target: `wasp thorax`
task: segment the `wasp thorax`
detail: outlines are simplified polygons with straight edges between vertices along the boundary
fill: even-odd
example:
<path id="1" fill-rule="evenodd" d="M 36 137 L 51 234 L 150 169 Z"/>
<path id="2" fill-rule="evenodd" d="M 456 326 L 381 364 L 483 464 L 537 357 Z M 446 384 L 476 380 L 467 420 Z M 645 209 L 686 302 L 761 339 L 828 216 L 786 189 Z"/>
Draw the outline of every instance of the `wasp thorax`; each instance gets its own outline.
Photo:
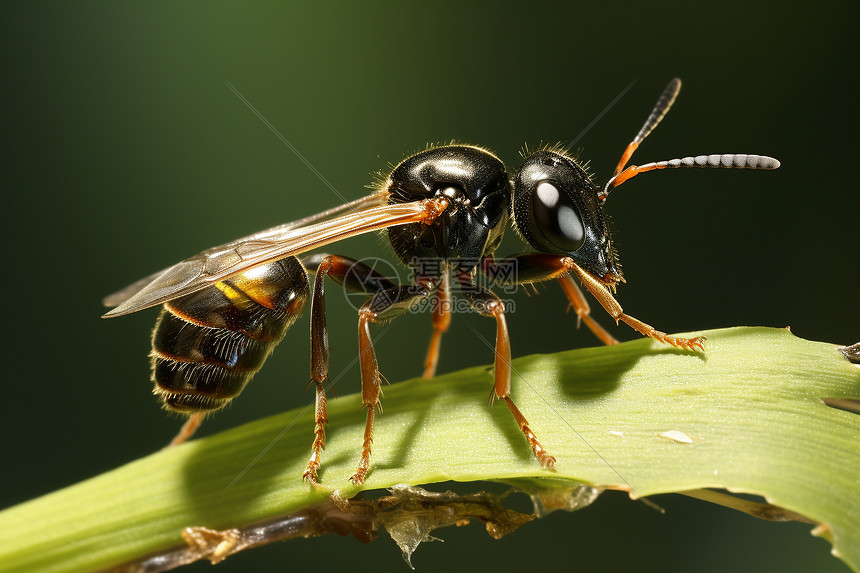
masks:
<path id="1" fill-rule="evenodd" d="M 391 193 L 390 203 L 401 203 L 436 196 L 444 197 L 450 201 L 450 207 L 430 225 L 412 224 L 388 228 L 391 243 L 398 257 L 406 264 L 416 260 L 441 259 L 448 261 L 478 261 L 497 247 L 507 224 L 510 195 L 508 176 L 503 163 L 495 156 L 482 148 L 460 145 L 448 145 L 427 150 L 411 156 L 395 167 L 388 179 L 388 189 Z"/>
<path id="2" fill-rule="evenodd" d="M 455 206 L 462 205 L 468 206 L 472 203 L 462 190 L 453 186 L 445 186 L 445 187 L 437 191 L 435 195 L 449 199 L 451 204 Z"/>

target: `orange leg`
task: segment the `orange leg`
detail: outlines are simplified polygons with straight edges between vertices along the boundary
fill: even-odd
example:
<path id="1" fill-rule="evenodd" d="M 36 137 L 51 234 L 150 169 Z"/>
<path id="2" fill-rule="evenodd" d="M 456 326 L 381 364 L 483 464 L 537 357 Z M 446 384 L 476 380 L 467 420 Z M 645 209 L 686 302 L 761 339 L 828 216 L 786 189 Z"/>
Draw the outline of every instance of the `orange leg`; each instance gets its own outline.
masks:
<path id="1" fill-rule="evenodd" d="M 201 424 L 205 416 L 205 413 L 197 413 L 189 416 L 178 433 L 165 448 L 165 449 L 173 447 L 181 444 L 192 437 Z"/>
<path id="2" fill-rule="evenodd" d="M 581 290 L 578 287 L 569 273 L 557 278 L 566 295 L 571 306 L 577 314 L 578 320 L 584 322 L 589 329 L 606 345 L 617 345 L 619 341 L 615 338 L 590 316 L 591 309 Z"/>
<path id="3" fill-rule="evenodd" d="M 379 274 L 369 266 L 350 258 L 333 255 L 322 257 L 316 271 L 312 301 L 311 324 L 311 382 L 315 384 L 315 425 L 312 452 L 303 475 L 304 479 L 314 485 L 318 484 L 318 476 L 322 454 L 326 444 L 325 427 L 328 422 L 324 381 L 328 378 L 329 358 L 329 345 L 327 332 L 325 308 L 325 278 L 328 277 L 348 290 L 355 292 L 372 294 L 395 286 L 393 282 Z"/>
<path id="4" fill-rule="evenodd" d="M 549 469 L 555 467 L 556 459 L 548 453 L 531 429 L 526 419 L 515 405 L 510 396 L 511 386 L 511 348 L 509 335 L 504 313 L 504 304 L 494 293 L 475 284 L 470 275 L 466 273 L 458 276 L 463 291 L 473 308 L 481 315 L 495 318 L 497 324 L 494 367 L 495 375 L 494 387 L 489 399 L 491 407 L 496 397 L 503 399 L 507 405 L 541 465 Z"/>
<path id="5" fill-rule="evenodd" d="M 596 321 L 590 315 L 590 307 L 583 294 L 569 275 L 570 270 L 566 265 L 566 257 L 539 253 L 526 253 L 508 257 L 497 262 L 490 254 L 482 262 L 482 270 L 494 283 L 509 286 L 517 285 L 534 287 L 534 283 L 557 279 L 578 317 L 578 326 L 582 321 L 604 344 L 611 345 L 618 344 L 617 340 Z"/>
<path id="6" fill-rule="evenodd" d="M 314 381 L 316 387 L 315 408 L 315 418 L 314 439 L 312 447 L 312 452 L 306 468 L 303 474 L 303 479 L 313 484 L 318 484 L 318 473 L 320 466 L 322 452 L 325 448 L 325 427 L 328 422 L 325 390 L 322 381 Z"/>
<path id="7" fill-rule="evenodd" d="M 421 284 L 406 286 L 393 286 L 378 293 L 360 308 L 359 313 L 358 333 L 359 339 L 359 356 L 362 386 L 362 402 L 367 411 L 367 417 L 361 453 L 357 469 L 350 479 L 355 485 L 363 484 L 369 471 L 371 451 L 373 442 L 373 428 L 376 408 L 380 407 L 381 385 L 382 378 L 379 371 L 377 358 L 374 350 L 369 327 L 370 323 L 389 320 L 403 313 L 419 298 L 427 297 L 434 286 L 430 281 L 421 281 Z"/>
<path id="8" fill-rule="evenodd" d="M 583 320 L 596 336 L 609 346 L 618 342 L 589 315 L 590 309 L 582 294 L 569 274 L 573 273 L 616 321 L 622 321 L 644 335 L 679 348 L 704 350 L 704 338 L 700 337 L 689 339 L 670 336 L 624 313 L 620 305 L 611 294 L 609 288 L 614 286 L 614 282 L 598 279 L 584 270 L 569 257 L 538 253 L 526 253 L 502 259 L 498 262 L 488 256 L 483 262 L 483 270 L 493 280 L 504 285 L 530 283 L 558 279 L 577 315 Z M 513 265 L 517 272 L 515 277 L 509 272 L 502 280 L 498 269 Z"/>
<path id="9" fill-rule="evenodd" d="M 513 401 L 509 396 L 505 396 L 504 400 L 526 438 L 540 464 L 547 469 L 554 469 L 556 462 L 556 458 L 548 453 L 538 440 L 533 432 L 530 428 L 528 422 L 516 406 Z"/>
<path id="10" fill-rule="evenodd" d="M 578 266 L 572 259 L 565 258 L 564 263 L 579 279 L 604 308 L 616 321 L 623 321 L 637 331 L 646 336 L 681 349 L 694 350 L 704 350 L 705 337 L 683 338 L 670 336 L 635 318 L 624 313 L 622 308 L 612 295 L 604 284 Z"/>
<path id="11" fill-rule="evenodd" d="M 424 367 L 423 378 L 431 378 L 435 375 L 439 359 L 442 335 L 448 330 L 451 320 L 451 304 L 449 280 L 449 275 L 446 274 L 436 292 L 432 317 L 433 332 L 425 360 Z"/>
<path id="12" fill-rule="evenodd" d="M 362 402 L 367 411 L 367 416 L 361 453 L 357 469 L 350 479 L 356 485 L 362 485 L 369 470 L 371 450 L 373 441 L 373 429 L 375 410 L 378 405 L 381 392 L 381 380 L 376 356 L 369 330 L 369 323 L 375 319 L 374 313 L 366 309 L 366 305 L 359 311 L 359 346 L 362 387 Z"/>

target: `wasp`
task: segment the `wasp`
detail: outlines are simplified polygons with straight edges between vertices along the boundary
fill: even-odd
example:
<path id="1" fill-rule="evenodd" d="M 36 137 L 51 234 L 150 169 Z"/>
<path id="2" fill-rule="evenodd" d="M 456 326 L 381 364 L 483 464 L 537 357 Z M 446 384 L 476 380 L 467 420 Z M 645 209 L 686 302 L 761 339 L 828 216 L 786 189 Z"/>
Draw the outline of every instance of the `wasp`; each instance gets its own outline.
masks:
<path id="1" fill-rule="evenodd" d="M 333 209 L 214 247 L 141 280 L 104 299 L 105 306 L 115 307 L 103 317 L 117 317 L 162 304 L 152 338 L 152 375 L 156 394 L 165 408 L 190 416 L 172 444 L 189 438 L 207 413 L 223 408 L 241 392 L 311 299 L 311 382 L 316 386 L 314 437 L 304 479 L 317 485 L 327 423 L 325 382 L 328 377 L 329 343 L 326 326 L 325 287 L 327 278 L 350 291 L 371 293 L 358 312 L 361 394 L 367 413 L 363 444 L 352 483 L 362 485 L 369 471 L 375 417 L 380 403 L 381 376 L 371 336 L 371 324 L 392 320 L 423 299 L 450 300 L 453 284 L 476 312 L 496 321 L 494 384 L 490 399 L 505 402 L 539 463 L 550 470 L 557 460 L 542 445 L 511 397 L 511 348 L 502 300 L 477 280 L 480 273 L 491 279 L 491 285 L 515 286 L 557 280 L 578 317 L 606 345 L 618 341 L 592 318 L 579 281 L 616 322 L 624 322 L 641 334 L 681 349 L 704 350 L 704 339 L 673 337 L 625 313 L 614 296 L 616 285 L 624 280 L 603 207 L 612 189 L 647 171 L 690 167 L 776 169 L 780 163 L 771 157 L 747 154 L 702 155 L 628 166 L 633 153 L 664 117 L 678 94 L 682 83 L 676 78 L 669 83 L 639 132 L 627 146 L 613 174 L 603 186 L 597 185 L 587 170 L 560 145 L 525 152 L 520 170 L 509 172 L 501 160 L 483 147 L 454 144 L 431 147 L 402 160 L 372 194 Z M 397 257 L 413 272 L 410 284 L 398 284 L 358 260 L 336 255 L 309 256 L 308 252 L 356 235 L 384 231 Z M 436 372 L 442 336 L 450 324 L 450 305 L 433 304 L 433 330 L 422 374 L 429 378 Z M 510 225 L 534 251 L 496 259 L 493 255 Z M 312 283 L 306 267 L 314 271 Z M 514 266 L 516 273 L 501 272 Z M 431 259 L 436 265 L 420 264 Z"/>

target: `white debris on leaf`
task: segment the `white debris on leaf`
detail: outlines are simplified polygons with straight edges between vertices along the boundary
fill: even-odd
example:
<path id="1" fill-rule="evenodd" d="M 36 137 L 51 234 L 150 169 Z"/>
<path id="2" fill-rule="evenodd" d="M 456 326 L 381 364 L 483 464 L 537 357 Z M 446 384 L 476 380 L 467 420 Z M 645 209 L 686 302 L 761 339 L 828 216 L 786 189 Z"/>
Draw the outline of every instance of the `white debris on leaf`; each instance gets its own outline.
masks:
<path id="1" fill-rule="evenodd" d="M 659 436 L 668 439 L 678 442 L 683 443 L 692 444 L 693 440 L 686 434 L 680 431 L 676 430 L 671 430 L 659 434 Z"/>
<path id="2" fill-rule="evenodd" d="M 610 430 L 609 433 L 611 435 L 621 437 L 624 435 L 622 431 L 618 431 Z"/>

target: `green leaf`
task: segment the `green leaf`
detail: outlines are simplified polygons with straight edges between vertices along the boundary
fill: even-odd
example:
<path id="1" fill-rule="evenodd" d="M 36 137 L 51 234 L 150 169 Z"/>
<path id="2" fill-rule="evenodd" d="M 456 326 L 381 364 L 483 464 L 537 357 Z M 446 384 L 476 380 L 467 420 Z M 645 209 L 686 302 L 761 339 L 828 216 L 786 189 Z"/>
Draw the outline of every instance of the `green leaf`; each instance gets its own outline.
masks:
<path id="1" fill-rule="evenodd" d="M 377 417 L 371 472 L 363 489 L 385 488 L 400 483 L 416 485 L 442 481 L 504 480 L 552 477 L 629 490 L 634 497 L 714 487 L 760 495 L 771 503 L 825 525 L 818 529 L 833 542 L 834 553 L 860 571 L 860 414 L 827 406 L 822 398 L 860 398 L 860 366 L 851 364 L 833 345 L 802 340 L 783 329 L 735 328 L 699 333 L 708 337 L 705 354 L 679 351 L 645 339 L 613 346 L 526 357 L 514 361 L 514 398 L 542 442 L 558 461 L 555 473 L 541 469 L 504 404 L 486 407 L 493 377 L 488 367 L 467 369 L 430 380 L 413 380 L 384 388 L 384 415 Z M 254 422 L 150 456 L 84 482 L 0 512 L 0 566 L 9 570 L 70 571 L 104 568 L 183 544 L 179 533 L 187 526 L 238 527 L 294 511 L 327 498 L 327 492 L 307 486 L 301 479 L 312 441 L 313 411 L 308 407 Z M 365 421 L 358 394 L 330 400 L 327 448 L 323 457 L 322 482 L 349 497 L 360 491 L 346 481 L 355 469 Z"/>

